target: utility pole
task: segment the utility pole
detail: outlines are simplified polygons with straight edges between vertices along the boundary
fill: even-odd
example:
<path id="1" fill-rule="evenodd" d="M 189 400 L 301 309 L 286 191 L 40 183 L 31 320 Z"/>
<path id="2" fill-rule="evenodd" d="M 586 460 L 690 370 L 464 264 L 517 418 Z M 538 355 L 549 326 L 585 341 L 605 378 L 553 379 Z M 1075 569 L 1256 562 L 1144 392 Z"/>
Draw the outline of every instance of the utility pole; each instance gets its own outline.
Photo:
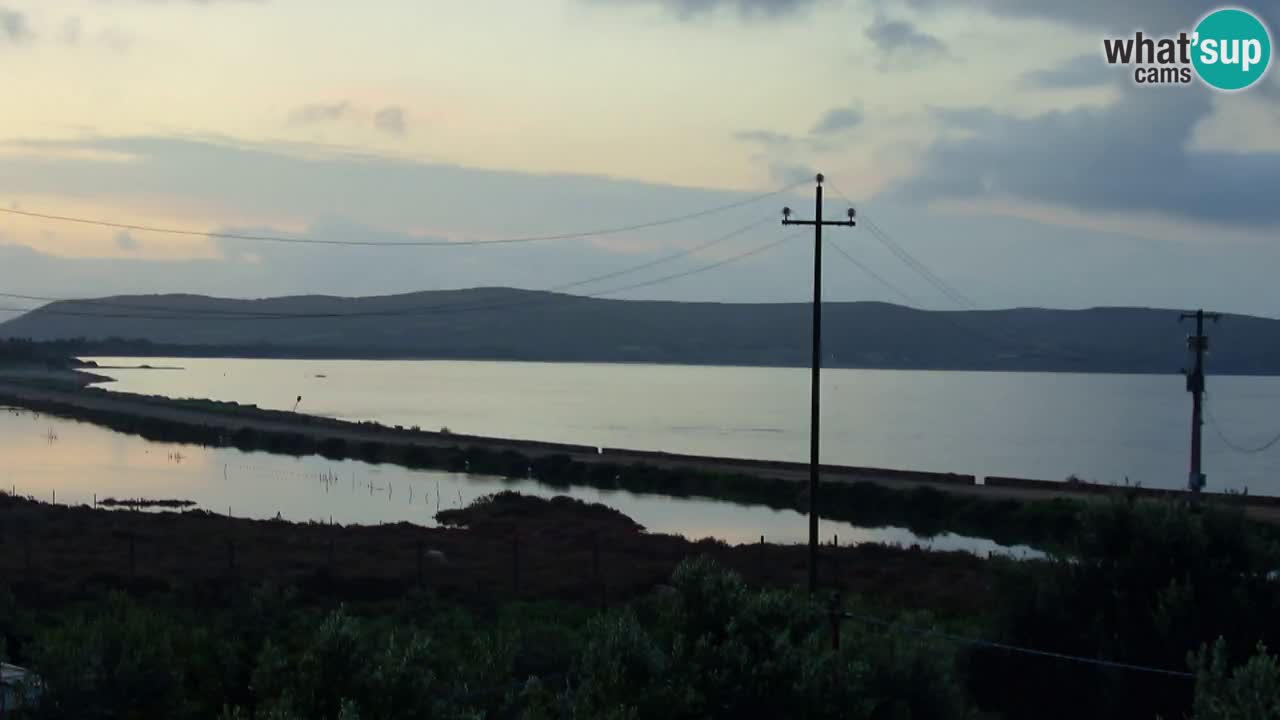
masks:
<path id="1" fill-rule="evenodd" d="M 1205 390 L 1204 355 L 1209 346 L 1208 339 L 1204 332 L 1204 320 L 1208 318 L 1217 322 L 1221 316 L 1217 313 L 1206 313 L 1202 309 L 1192 313 L 1182 313 L 1179 322 L 1194 318 L 1196 322 L 1196 333 L 1187 337 L 1187 345 L 1194 355 L 1193 366 L 1186 372 L 1187 389 L 1193 396 L 1190 458 L 1189 489 L 1194 493 L 1199 493 L 1206 483 L 1201 462 L 1201 433 L 1203 422 L 1203 394 Z"/>
<path id="2" fill-rule="evenodd" d="M 818 539 L 818 493 L 819 471 L 821 335 L 822 230 L 823 226 L 855 226 L 855 212 L 851 207 L 847 212 L 847 220 L 827 221 L 823 219 L 823 175 L 819 173 L 816 177 L 815 198 L 815 212 L 813 220 L 792 220 L 790 207 L 783 209 L 782 225 L 812 225 L 814 229 L 814 269 L 812 315 L 811 396 L 811 415 L 809 481 L 809 529 L 808 586 L 811 594 L 817 591 Z"/>

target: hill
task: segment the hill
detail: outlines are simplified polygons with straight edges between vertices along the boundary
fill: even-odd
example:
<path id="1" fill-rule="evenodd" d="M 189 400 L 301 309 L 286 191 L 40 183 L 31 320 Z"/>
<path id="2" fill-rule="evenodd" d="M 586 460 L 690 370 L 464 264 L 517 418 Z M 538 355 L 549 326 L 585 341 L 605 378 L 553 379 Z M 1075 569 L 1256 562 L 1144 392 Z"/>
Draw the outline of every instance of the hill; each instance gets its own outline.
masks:
<path id="1" fill-rule="evenodd" d="M 611 300 L 502 288 L 483 288 L 371 297 L 300 296 L 240 301 L 191 295 L 119 296 L 88 301 L 59 301 L 0 324 L 0 337 L 62 342 L 69 353 L 137 355 L 471 359 L 807 366 L 809 359 L 810 306 L 806 303 L 736 304 Z M 1144 308 L 1098 308 L 1082 310 L 1017 309 L 970 311 L 927 311 L 874 302 L 832 302 L 824 305 L 824 363 L 834 367 L 1164 373 L 1178 372 L 1186 361 L 1185 336 L 1189 327 L 1178 322 L 1179 311 Z M 1212 328 L 1212 373 L 1280 374 L 1280 320 L 1231 314 Z"/>

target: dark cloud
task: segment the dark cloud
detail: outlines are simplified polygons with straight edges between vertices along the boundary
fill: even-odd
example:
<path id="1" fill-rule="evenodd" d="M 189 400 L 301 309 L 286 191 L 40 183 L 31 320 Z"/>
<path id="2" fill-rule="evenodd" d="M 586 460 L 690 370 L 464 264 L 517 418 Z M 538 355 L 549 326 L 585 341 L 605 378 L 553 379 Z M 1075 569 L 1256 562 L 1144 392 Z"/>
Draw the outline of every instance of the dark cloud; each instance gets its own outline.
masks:
<path id="1" fill-rule="evenodd" d="M 1116 77 L 1116 70 L 1106 65 L 1100 54 L 1093 53 L 1077 56 L 1057 67 L 1053 68 L 1030 71 L 1023 75 L 1023 82 L 1028 85 L 1048 89 L 1060 89 L 1088 87 L 1110 84 L 1114 82 Z"/>
<path id="2" fill-rule="evenodd" d="M 333 103 L 312 103 L 297 108 L 290 113 L 289 119 L 291 123 L 301 125 L 326 123 L 336 121 L 342 118 L 350 112 L 352 107 L 350 102 L 345 100 Z"/>
<path id="3" fill-rule="evenodd" d="M 1211 112 L 1211 91 L 1197 86 L 1143 87 L 1124 86 L 1122 99 L 1106 108 L 1084 108 L 1023 118 L 983 110 L 939 112 L 939 117 L 949 128 L 967 130 L 963 137 L 938 140 L 923 155 L 920 174 L 900 189 L 907 198 L 920 199 L 1010 196 L 1088 211 L 1150 212 L 1172 217 L 1250 227 L 1280 224 L 1280 204 L 1275 202 L 1273 188 L 1280 185 L 1280 153 L 1235 153 L 1189 149 L 1194 127 Z"/>
<path id="4" fill-rule="evenodd" d="M 890 20 L 882 17 L 875 20 L 865 31 L 865 36 L 883 52 L 896 52 L 903 51 L 933 55 L 945 53 L 945 45 L 936 37 L 918 30 L 913 23 L 901 20 Z"/>
<path id="5" fill-rule="evenodd" d="M 0 41 L 19 43 L 30 39 L 31 34 L 26 17 L 23 13 L 0 6 Z"/>
<path id="6" fill-rule="evenodd" d="M 377 112 L 374 117 L 374 125 L 381 131 L 399 137 L 405 136 L 407 132 L 406 110 L 399 106 L 387 106 Z"/>
<path id="7" fill-rule="evenodd" d="M 800 12 L 824 0 L 585 0 L 600 5 L 628 6 L 641 5 L 656 5 L 664 7 L 681 19 L 690 19 L 706 15 L 721 9 L 728 9 L 744 17 L 776 17 Z"/>
<path id="8" fill-rule="evenodd" d="M 1190 29 L 1204 15 L 1224 4 L 1205 0 L 904 0 L 907 5 L 919 10 L 946 9 L 975 9 L 1006 17 L 1052 20 L 1117 32 L 1130 32 L 1140 29 L 1150 32 L 1171 32 Z M 1254 12 L 1260 14 L 1274 27 L 1277 14 L 1273 2 L 1267 2 L 1266 9 L 1248 8 Z M 1255 7 L 1265 3 L 1253 3 Z"/>
<path id="9" fill-rule="evenodd" d="M 839 132 L 859 125 L 863 120 L 863 115 L 859 110 L 849 107 L 839 107 L 829 110 L 824 114 L 810 131 L 811 134 L 819 135 Z"/>

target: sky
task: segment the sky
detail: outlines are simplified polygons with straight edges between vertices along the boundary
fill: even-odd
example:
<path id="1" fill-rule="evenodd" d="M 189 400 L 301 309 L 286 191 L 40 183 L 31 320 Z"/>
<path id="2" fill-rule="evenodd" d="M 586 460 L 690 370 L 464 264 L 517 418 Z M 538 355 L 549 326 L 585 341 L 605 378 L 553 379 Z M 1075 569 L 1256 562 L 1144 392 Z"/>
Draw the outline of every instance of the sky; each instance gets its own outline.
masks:
<path id="1" fill-rule="evenodd" d="M 827 217 L 840 219 L 849 205 L 963 298 L 945 295 L 893 252 L 867 225 L 825 231 L 854 261 L 828 250 L 823 274 L 826 299 L 901 301 L 928 308 L 1159 306 L 1280 316 L 1280 202 L 1280 72 L 1245 91 L 1223 94 L 1200 84 L 1145 88 L 1102 60 L 1102 38 L 1188 30 L 1216 4 L 1181 0 L 480 0 L 465 4 L 406 0 L 0 0 L 0 208 L 191 231 L 382 242 L 467 241 L 568 233 L 630 225 L 739 204 L 688 222 L 565 240 L 448 247 L 355 247 L 233 240 L 112 228 L 0 213 L 0 293 L 69 298 L 121 293 L 192 292 L 232 297 L 308 294 L 365 295 L 477 286 L 551 289 L 687 251 L 750 225 L 728 240 L 637 272 L 572 288 L 613 297 L 744 302 L 801 301 L 811 294 L 812 237 L 780 226 L 781 206 L 812 216 L 814 173 L 826 174 Z M 705 267 L 785 238 L 779 245 L 711 270 L 612 294 L 618 288 Z M 1247 4 L 1275 29 L 1280 11 Z M 39 301 L 0 298 L 0 308 L 28 308 Z"/>

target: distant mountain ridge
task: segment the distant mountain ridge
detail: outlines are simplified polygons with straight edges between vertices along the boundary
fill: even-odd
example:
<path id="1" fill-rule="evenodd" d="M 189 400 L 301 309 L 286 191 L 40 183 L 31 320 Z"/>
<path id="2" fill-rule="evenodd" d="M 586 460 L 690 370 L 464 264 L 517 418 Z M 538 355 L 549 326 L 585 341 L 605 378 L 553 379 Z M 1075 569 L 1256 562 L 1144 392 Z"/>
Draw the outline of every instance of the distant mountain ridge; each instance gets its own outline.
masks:
<path id="1" fill-rule="evenodd" d="M 76 339 L 75 352 L 105 354 L 352 358 L 416 358 L 807 366 L 809 359 L 810 306 L 806 303 L 746 304 L 611 300 L 500 287 L 353 298 L 314 295 L 245 300 L 179 294 L 127 296 L 56 302 L 0 324 L 0 337 L 47 341 Z M 1018 309 L 970 311 L 929 311 L 876 302 L 831 302 L 824 304 L 824 364 L 839 367 L 980 370 L 1176 373 L 1186 364 L 1186 325 L 1177 322 L 1180 310 L 1111 307 L 1082 310 Z M 1280 374 L 1280 320 L 1230 314 L 1211 327 L 1211 373 Z"/>

